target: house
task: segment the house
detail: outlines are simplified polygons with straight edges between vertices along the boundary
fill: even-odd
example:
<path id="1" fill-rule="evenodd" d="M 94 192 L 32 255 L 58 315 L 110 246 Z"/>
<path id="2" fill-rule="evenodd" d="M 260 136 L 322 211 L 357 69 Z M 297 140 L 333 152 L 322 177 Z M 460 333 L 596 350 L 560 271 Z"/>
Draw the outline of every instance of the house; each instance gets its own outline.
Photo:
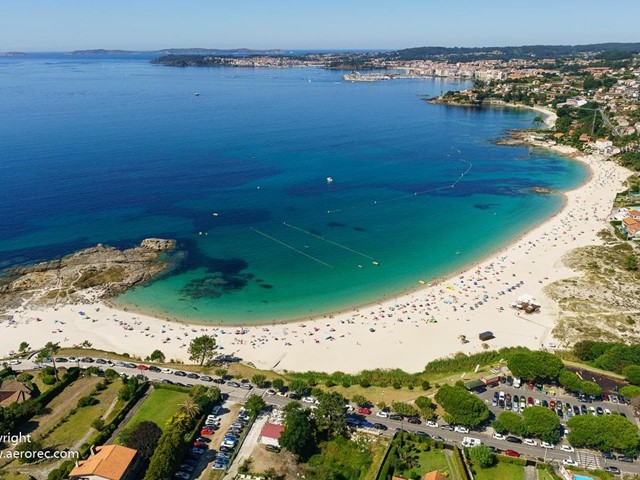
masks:
<path id="1" fill-rule="evenodd" d="M 603 139 L 604 138 L 600 138 L 595 141 L 595 148 L 601 151 L 603 151 L 609 148 L 612 148 L 613 144 L 611 140 Z"/>
<path id="2" fill-rule="evenodd" d="M 584 142 L 586 142 L 585 143 L 590 141 L 590 139 L 589 135 L 585 133 L 586 134 L 581 134 L 579 138 L 579 141 Z"/>
<path id="3" fill-rule="evenodd" d="M 92 449 L 90 457 L 86 460 L 76 462 L 76 467 L 69 473 L 69 480 L 135 480 L 134 476 L 138 461 L 136 450 L 116 445 L 107 445 Z"/>
<path id="4" fill-rule="evenodd" d="M 0 407 L 4 407 L 16 403 L 21 403 L 32 398 L 32 393 L 30 389 L 20 382 L 14 380 L 12 381 L 4 382 L 0 387 Z"/>
<path id="5" fill-rule="evenodd" d="M 627 226 L 626 230 L 627 238 L 630 239 L 640 239 L 640 222 Z"/>
<path id="6" fill-rule="evenodd" d="M 447 480 L 447 476 L 446 478 L 440 471 L 431 471 L 433 472 L 426 473 L 424 477 L 423 476 L 423 480 Z M 403 477 L 397 476 L 393 476 L 391 480 L 407 480 Z"/>
<path id="7" fill-rule="evenodd" d="M 266 445 L 280 446 L 279 443 L 279 439 L 281 435 L 284 430 L 284 426 L 271 423 L 266 423 L 261 432 L 260 437 L 260 442 Z"/>

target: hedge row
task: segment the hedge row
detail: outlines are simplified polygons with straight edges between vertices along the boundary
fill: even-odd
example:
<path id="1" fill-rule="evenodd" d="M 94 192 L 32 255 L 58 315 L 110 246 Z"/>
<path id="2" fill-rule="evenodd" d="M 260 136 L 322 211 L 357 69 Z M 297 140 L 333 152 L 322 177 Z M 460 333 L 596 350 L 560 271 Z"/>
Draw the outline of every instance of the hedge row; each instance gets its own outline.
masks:
<path id="1" fill-rule="evenodd" d="M 462 480 L 470 480 L 469 472 L 466 467 L 466 464 L 458 447 L 454 445 L 453 450 L 453 454 L 452 456 L 454 463 L 462 478 Z"/>

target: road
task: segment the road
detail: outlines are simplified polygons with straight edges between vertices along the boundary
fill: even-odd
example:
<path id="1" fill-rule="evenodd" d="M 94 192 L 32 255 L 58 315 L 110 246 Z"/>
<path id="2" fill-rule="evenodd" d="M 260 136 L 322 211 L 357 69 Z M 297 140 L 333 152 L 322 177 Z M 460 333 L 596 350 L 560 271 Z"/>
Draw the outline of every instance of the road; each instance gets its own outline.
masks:
<path id="1" fill-rule="evenodd" d="M 542 461 L 561 464 L 563 460 L 568 458 L 578 461 L 580 465 L 590 468 L 602 468 L 609 465 L 618 467 L 623 472 L 640 474 L 640 462 L 628 463 L 603 459 L 599 452 L 588 450 L 577 450 L 573 453 L 564 452 L 559 449 L 559 445 L 554 449 L 546 449 L 541 447 L 510 443 L 504 440 L 497 440 L 492 437 L 493 432 L 491 428 L 481 431 L 474 431 L 464 434 L 439 428 L 430 428 L 423 423 L 419 425 L 410 424 L 406 421 L 394 420 L 377 416 L 374 409 L 373 415 L 355 415 L 358 419 L 385 425 L 389 429 L 381 433 L 391 437 L 398 428 L 411 432 L 422 431 L 431 436 L 438 435 L 448 443 L 460 445 L 464 436 L 479 438 L 484 444 L 494 447 L 500 452 L 511 448 L 525 457 Z M 267 404 L 282 407 L 293 401 L 287 397 L 269 394 L 266 389 L 254 388 L 250 390 L 230 386 L 226 384 L 218 384 L 197 379 L 176 376 L 170 373 L 155 372 L 113 365 L 98 365 L 94 363 L 70 362 L 59 366 L 71 366 L 111 368 L 120 374 L 140 375 L 152 382 L 161 382 L 165 380 L 190 385 L 218 386 L 222 393 L 228 394 L 228 401 L 242 404 L 250 394 L 262 396 Z M 486 402 L 493 413 L 498 416 L 504 410 L 491 405 L 494 391 L 503 391 L 521 396 L 550 400 L 560 400 L 564 403 L 579 404 L 577 398 L 566 395 L 548 395 L 525 386 L 518 389 L 502 384 L 477 395 Z M 608 408 L 624 413 L 633 421 L 633 415 L 629 406 L 610 402 L 594 402 L 588 406 Z M 30 360 L 25 360 L 17 365 L 12 365 L 15 371 L 32 370 L 38 366 Z M 566 423 L 566 415 L 562 423 Z"/>

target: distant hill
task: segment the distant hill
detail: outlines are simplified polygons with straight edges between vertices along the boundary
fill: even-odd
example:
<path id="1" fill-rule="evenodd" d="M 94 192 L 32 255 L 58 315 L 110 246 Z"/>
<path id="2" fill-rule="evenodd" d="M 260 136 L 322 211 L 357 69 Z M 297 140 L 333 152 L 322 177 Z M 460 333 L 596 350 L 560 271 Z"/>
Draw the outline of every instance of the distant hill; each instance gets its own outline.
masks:
<path id="1" fill-rule="evenodd" d="M 388 52 L 382 55 L 390 59 L 405 60 L 414 60 L 458 57 L 464 60 L 475 59 L 505 59 L 528 58 L 557 58 L 591 52 L 593 53 L 613 51 L 626 51 L 636 53 L 640 53 L 640 43 L 602 43 L 600 44 L 576 45 L 541 45 L 494 47 L 417 47 Z"/>
<path id="2" fill-rule="evenodd" d="M 279 55 L 285 52 L 277 49 L 261 50 L 254 50 L 245 48 L 229 49 L 186 48 L 169 48 L 169 49 L 146 51 L 114 50 L 101 49 L 79 50 L 70 52 L 71 55 L 138 55 L 142 54 L 173 55 L 214 55 L 237 56 L 260 55 Z"/>

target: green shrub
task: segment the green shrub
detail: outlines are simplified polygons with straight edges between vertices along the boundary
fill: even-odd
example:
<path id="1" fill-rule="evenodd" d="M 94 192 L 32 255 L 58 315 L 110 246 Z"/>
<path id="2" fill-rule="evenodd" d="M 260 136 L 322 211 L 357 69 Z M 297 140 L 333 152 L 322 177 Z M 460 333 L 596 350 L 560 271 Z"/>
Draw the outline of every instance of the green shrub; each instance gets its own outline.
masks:
<path id="1" fill-rule="evenodd" d="M 79 399 L 77 405 L 78 408 L 81 408 L 95 405 L 99 403 L 99 400 L 91 396 L 87 396 Z"/>

